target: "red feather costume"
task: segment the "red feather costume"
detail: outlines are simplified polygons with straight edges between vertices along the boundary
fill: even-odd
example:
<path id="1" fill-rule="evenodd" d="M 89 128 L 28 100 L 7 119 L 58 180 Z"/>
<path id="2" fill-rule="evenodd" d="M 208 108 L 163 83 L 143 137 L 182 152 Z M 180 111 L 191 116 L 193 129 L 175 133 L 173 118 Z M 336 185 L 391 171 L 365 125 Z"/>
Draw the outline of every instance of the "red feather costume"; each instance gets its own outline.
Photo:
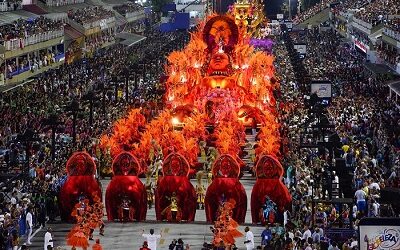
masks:
<path id="1" fill-rule="evenodd" d="M 163 177 L 159 178 L 156 191 L 155 192 L 155 200 L 156 218 L 160 221 L 166 220 L 171 221 L 194 221 L 196 211 L 197 197 L 195 189 L 187 177 L 189 173 L 190 169 L 189 163 L 186 160 L 182 155 L 176 153 L 172 153 L 165 158 L 163 165 Z"/>
<path id="2" fill-rule="evenodd" d="M 229 200 L 235 202 L 236 206 L 232 210 L 232 219 L 240 223 L 244 223 L 247 209 L 247 196 L 244 188 L 238 178 L 240 173 L 240 169 L 239 165 L 233 157 L 229 155 L 221 155 L 215 162 L 212 171 L 214 178 L 206 193 L 205 204 L 206 218 L 208 222 L 214 222 L 218 216 L 218 211 L 221 204 Z"/>
<path id="3" fill-rule="evenodd" d="M 129 152 L 122 152 L 113 160 L 113 170 L 114 176 L 109 184 L 107 188 L 105 200 L 106 200 L 106 207 L 108 220 L 111 221 L 118 219 L 122 221 L 126 220 L 133 221 L 133 220 L 142 221 L 146 219 L 147 209 L 147 193 L 144 185 L 137 176 L 140 174 L 140 165 L 137 159 Z"/>
<path id="4" fill-rule="evenodd" d="M 280 163 L 275 157 L 263 155 L 257 163 L 256 168 L 257 180 L 252 190 L 251 201 L 251 205 L 252 223 L 258 223 L 263 221 L 260 215 L 260 212 L 263 206 L 267 196 L 276 204 L 279 212 L 283 212 L 284 208 L 289 208 L 291 201 L 291 196 L 287 188 L 283 183 L 281 179 L 283 175 L 283 169 Z"/>
<path id="5" fill-rule="evenodd" d="M 92 205 L 95 196 L 102 197 L 100 185 L 94 177 L 95 173 L 96 167 L 95 163 L 92 158 L 88 153 L 84 152 L 76 152 L 68 159 L 66 166 L 68 177 L 65 183 L 62 187 L 59 196 L 59 201 L 61 217 L 63 221 L 67 221 L 72 222 L 71 212 L 73 211 L 74 205 L 78 202 L 80 197 L 85 197 L 89 200 Z"/>

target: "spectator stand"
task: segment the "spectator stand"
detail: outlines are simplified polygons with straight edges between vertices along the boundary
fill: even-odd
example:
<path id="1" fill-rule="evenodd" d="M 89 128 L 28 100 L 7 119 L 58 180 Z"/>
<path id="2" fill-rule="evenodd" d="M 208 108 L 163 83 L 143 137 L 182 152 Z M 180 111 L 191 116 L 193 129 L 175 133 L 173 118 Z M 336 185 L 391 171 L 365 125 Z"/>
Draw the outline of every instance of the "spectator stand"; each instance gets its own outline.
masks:
<path id="1" fill-rule="evenodd" d="M 379 42 L 377 48 L 378 54 L 381 60 L 398 73 L 400 73 L 400 18 L 395 18 L 387 21 L 383 30 L 382 37 Z"/>
<path id="2" fill-rule="evenodd" d="M 389 90 L 389 95 L 390 99 L 394 100 L 394 101 L 399 109 L 400 109 L 400 81 L 398 80 L 399 81 L 395 81 L 388 84 L 390 91 Z"/>
<path id="3" fill-rule="evenodd" d="M 65 59 L 67 64 L 70 64 L 77 60 L 81 59 L 82 58 L 82 54 L 85 43 L 85 38 L 84 34 L 75 29 L 70 25 L 66 25 L 65 28 L 65 47 L 66 55 Z"/>
<path id="4" fill-rule="evenodd" d="M 46 4 L 46 6 L 53 7 L 55 7 L 67 5 L 80 4 L 85 2 L 85 0 L 39 0 Z"/>
<path id="5" fill-rule="evenodd" d="M 5 0 L 1 2 L 0 3 L 0 12 L 8 12 L 12 11 L 21 10 L 22 8 L 22 0 Z"/>
<path id="6" fill-rule="evenodd" d="M 63 63 L 64 53 L 64 47 L 63 43 L 64 37 L 64 24 L 62 20 L 54 20 L 44 16 L 34 16 L 30 18 L 21 18 L 4 24 L 0 28 L 3 35 L 0 42 L 4 47 L 3 59 L 1 69 L 5 77 L 4 84 L 21 82 L 28 78 L 33 76 L 50 68 L 57 67 Z"/>
<path id="7" fill-rule="evenodd" d="M 347 31 L 347 23 L 351 22 L 355 13 L 360 9 L 363 8 L 372 2 L 371 0 L 344 0 L 339 4 L 330 9 L 332 15 L 335 26 L 338 30 L 343 32 L 346 33 Z"/>
<path id="8" fill-rule="evenodd" d="M 91 57 L 93 56 L 93 54 L 97 49 L 107 47 L 115 43 L 115 35 L 117 26 L 116 23 L 116 19 L 113 11 L 105 9 L 101 6 L 92 6 L 81 9 L 76 9 L 68 11 L 68 16 L 69 18 L 68 23 L 71 27 L 84 35 L 85 37 L 83 48 L 82 48 L 84 56 Z"/>
<path id="9" fill-rule="evenodd" d="M 139 5 L 141 4 L 132 3 L 129 3 L 125 4 L 113 6 L 113 8 L 117 13 L 121 15 L 125 18 L 127 23 L 133 22 L 141 19 L 145 18 L 145 14 L 143 6 Z"/>

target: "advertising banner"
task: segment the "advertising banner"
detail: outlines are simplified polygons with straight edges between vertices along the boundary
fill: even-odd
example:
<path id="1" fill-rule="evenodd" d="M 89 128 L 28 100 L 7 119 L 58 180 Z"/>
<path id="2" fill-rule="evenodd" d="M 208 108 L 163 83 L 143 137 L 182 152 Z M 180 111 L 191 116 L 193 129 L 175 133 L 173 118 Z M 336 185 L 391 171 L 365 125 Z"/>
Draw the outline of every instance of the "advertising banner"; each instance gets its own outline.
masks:
<path id="1" fill-rule="evenodd" d="M 311 84 L 311 93 L 316 93 L 319 98 L 331 98 L 332 96 L 332 85 L 330 82 L 326 82 L 322 81 L 321 82 L 317 81 L 313 81 Z"/>
<path id="2" fill-rule="evenodd" d="M 361 221 L 359 227 L 359 249 L 372 250 L 400 250 L 400 218 L 366 218 Z"/>

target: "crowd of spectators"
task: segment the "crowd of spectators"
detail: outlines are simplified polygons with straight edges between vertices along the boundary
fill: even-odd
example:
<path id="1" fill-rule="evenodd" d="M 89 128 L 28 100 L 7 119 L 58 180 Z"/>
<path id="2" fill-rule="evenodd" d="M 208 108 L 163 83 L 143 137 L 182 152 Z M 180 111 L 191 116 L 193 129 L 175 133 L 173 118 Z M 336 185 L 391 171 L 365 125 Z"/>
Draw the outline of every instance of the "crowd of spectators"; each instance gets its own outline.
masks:
<path id="1" fill-rule="evenodd" d="M 96 51 L 96 50 L 100 48 L 105 44 L 115 41 L 115 35 L 113 30 L 107 30 L 105 31 L 104 31 L 99 34 L 94 35 L 90 37 L 86 38 L 85 43 L 86 56 L 88 57 L 92 57 Z"/>
<path id="2" fill-rule="evenodd" d="M 393 66 L 394 66 L 395 69 L 397 65 L 400 61 L 400 53 L 397 48 L 384 42 L 380 42 L 376 47 L 377 54 L 378 54 L 380 59 L 381 59 L 386 63 Z"/>
<path id="3" fill-rule="evenodd" d="M 372 25 L 373 26 L 375 26 L 379 24 L 388 19 L 387 17 L 391 15 L 399 15 L 400 13 L 400 2 L 396 0 L 377 0 L 372 3 L 361 9 L 357 12 L 356 12 L 354 16 L 359 19 L 363 20 L 363 21 Z"/>
<path id="4" fill-rule="evenodd" d="M 51 31 L 55 31 L 62 30 L 64 25 L 63 21 L 55 21 L 51 19 L 47 18 L 43 16 L 41 16 L 34 19 L 30 19 L 26 20 L 21 18 L 15 21 L 10 24 L 5 24 L 7 25 L 0 26 L 0 37 L 1 41 L 7 41 L 13 39 L 26 38 L 33 35 L 37 35 L 45 33 Z"/>
<path id="5" fill-rule="evenodd" d="M 7 78 L 11 78 L 14 76 L 27 71 L 35 72 L 43 67 L 46 67 L 51 65 L 57 61 L 57 55 L 58 57 L 62 52 L 48 50 L 44 50 L 39 52 L 37 56 L 30 54 L 30 58 L 26 55 L 19 57 L 18 66 L 15 59 L 9 60 L 7 61 L 6 76 Z"/>
<path id="6" fill-rule="evenodd" d="M 1 145 L 6 152 L 1 158 L 2 163 L 6 164 L 11 172 L 19 172 L 24 169 L 28 172 L 29 178 L 11 182 L 0 183 L 2 194 L 0 198 L 0 239 L 2 250 L 21 245 L 27 238 L 27 231 L 25 225 L 27 211 L 31 210 L 33 217 L 33 227 L 43 226 L 43 219 L 54 220 L 58 214 L 57 203 L 57 193 L 65 178 L 65 164 L 67 159 L 74 150 L 87 150 L 99 164 L 105 156 L 99 155 L 96 149 L 96 140 L 101 134 L 111 130 L 112 123 L 126 112 L 131 105 L 144 104 L 149 101 L 156 102 L 162 99 L 162 88 L 158 85 L 162 67 L 157 71 L 155 65 L 161 64 L 164 47 L 179 48 L 187 34 L 181 33 L 163 34 L 157 31 L 147 31 L 148 39 L 145 46 L 141 43 L 127 48 L 118 45 L 96 52 L 93 58 L 86 58 L 69 65 L 64 65 L 57 69 L 45 72 L 36 81 L 1 94 L 0 113 L 3 119 L 0 125 Z M 129 89 L 131 103 L 126 103 L 125 99 L 114 95 L 114 91 L 107 91 L 104 101 L 104 106 L 95 110 L 93 124 L 89 124 L 88 117 L 88 107 L 84 107 L 83 116 L 77 122 L 77 130 L 76 145 L 72 145 L 72 118 L 64 108 L 73 100 L 81 100 L 88 90 L 103 91 L 113 76 L 122 74 L 125 70 L 133 69 L 143 63 L 153 64 L 151 72 L 141 74 L 138 79 L 140 81 Z M 49 129 L 43 122 L 46 117 L 53 113 L 57 113 L 63 125 L 58 128 L 56 140 L 56 158 L 53 162 L 51 156 L 51 137 Z M 27 166 L 23 161 L 26 157 L 26 147 L 14 139 L 27 131 L 33 131 L 37 132 L 41 142 L 34 143 L 30 149 L 30 160 Z M 154 55 L 153 61 L 147 61 L 150 53 Z M 135 55 L 134 61 L 130 55 Z M 103 94 L 99 93 L 100 99 Z"/>
<path id="7" fill-rule="evenodd" d="M 336 78 L 349 76 L 349 74 L 361 72 L 362 68 L 360 64 L 361 57 L 347 56 L 348 55 L 355 55 L 356 53 L 350 49 L 351 45 L 339 46 L 341 41 L 340 39 L 340 35 L 334 32 L 326 32 L 320 33 L 319 32 L 292 32 L 290 35 L 294 43 L 306 43 L 307 47 L 307 53 L 303 62 L 309 76 L 314 80 L 326 80 L 331 79 L 336 80 Z"/>
<path id="8" fill-rule="evenodd" d="M 398 125 L 400 117 L 400 112 L 396 104 L 387 99 L 388 93 L 381 79 L 363 71 L 363 57 L 348 44 L 340 43 L 340 39 L 333 31 L 319 32 L 316 30 L 300 35 L 296 33 L 284 36 L 285 44 L 279 43 L 275 44 L 276 68 L 281 84 L 281 98 L 286 103 L 280 111 L 283 138 L 289 138 L 285 142 L 286 157 L 284 158 L 285 174 L 284 180 L 290 191 L 294 202 L 291 211 L 285 211 L 284 222 L 285 230 L 280 230 L 282 224 L 266 228 L 263 233 L 270 235 L 264 244 L 270 249 L 328 249 L 357 249 L 357 238 L 354 230 L 354 236 L 340 241 L 330 239 L 329 230 L 338 227 L 356 230 L 359 219 L 365 216 L 377 217 L 386 216 L 400 216 L 399 208 L 386 204 L 380 204 L 380 190 L 386 186 L 400 188 L 400 159 L 398 153 L 400 149 L 400 131 Z M 309 102 L 309 88 L 304 86 L 310 79 L 322 77 L 333 82 L 334 97 L 332 104 L 326 109 L 325 114 L 330 122 L 335 125 L 335 130 L 340 139 L 340 143 L 334 151 L 334 156 L 326 150 L 299 149 L 301 138 L 305 132 L 304 127 L 314 117 Z M 352 204 L 316 204 L 313 213 L 312 200 L 327 199 L 331 197 L 342 197 L 346 182 L 351 184 L 351 197 L 355 198 Z M 332 171 L 331 158 L 344 158 L 350 179 L 348 182 L 342 174 Z M 292 41 L 307 41 L 307 59 L 302 61 L 293 48 Z M 335 182 L 339 182 L 339 190 L 335 196 Z"/>
<path id="9" fill-rule="evenodd" d="M 343 11 L 345 12 L 349 10 L 357 10 L 369 4 L 375 0 L 346 0 L 341 2 L 337 5 L 332 8 L 332 10 L 334 13 L 338 13 Z"/>
<path id="10" fill-rule="evenodd" d="M 387 27 L 396 32 L 400 32 L 400 18 L 392 18 L 394 19 L 387 20 L 385 24 Z"/>
<path id="11" fill-rule="evenodd" d="M 68 11 L 68 18 L 69 18 L 83 25 L 110 18 L 114 16 L 113 11 L 105 9 L 104 7 L 100 6 L 89 6 L 91 7 L 87 7 L 80 9 L 76 9 Z"/>
<path id="12" fill-rule="evenodd" d="M 299 24 L 303 22 L 312 17 L 318 13 L 329 7 L 330 4 L 334 2 L 334 0 L 322 0 L 318 2 L 313 6 L 309 8 L 297 15 L 293 18 L 293 23 L 295 24 Z"/>
<path id="13" fill-rule="evenodd" d="M 142 5 L 135 3 L 129 3 L 125 4 L 119 5 L 113 7 L 113 9 L 117 11 L 118 13 L 122 15 L 126 15 L 128 13 L 132 13 L 143 10 L 144 9 Z"/>
<path id="14" fill-rule="evenodd" d="M 387 20 L 385 24 L 385 26 L 384 33 L 390 37 L 396 40 L 396 41 L 400 41 L 400 18 L 392 18 L 394 19 Z"/>

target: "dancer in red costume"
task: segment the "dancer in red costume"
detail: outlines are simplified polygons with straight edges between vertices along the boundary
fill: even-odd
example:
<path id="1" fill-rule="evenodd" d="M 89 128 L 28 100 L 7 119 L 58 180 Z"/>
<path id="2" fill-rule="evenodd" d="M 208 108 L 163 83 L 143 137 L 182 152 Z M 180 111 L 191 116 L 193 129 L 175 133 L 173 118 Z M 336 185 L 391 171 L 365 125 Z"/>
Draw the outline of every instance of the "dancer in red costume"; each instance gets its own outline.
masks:
<path id="1" fill-rule="evenodd" d="M 241 232 L 237 230 L 238 224 L 232 217 L 232 211 L 235 207 L 235 200 L 230 200 L 224 202 L 220 204 L 219 211 L 219 215 L 217 219 L 214 224 L 214 227 L 211 227 L 211 229 L 214 234 L 213 242 L 214 246 L 221 246 L 221 243 L 225 247 L 229 247 L 235 244 L 235 238 L 242 237 L 243 235 Z"/>

